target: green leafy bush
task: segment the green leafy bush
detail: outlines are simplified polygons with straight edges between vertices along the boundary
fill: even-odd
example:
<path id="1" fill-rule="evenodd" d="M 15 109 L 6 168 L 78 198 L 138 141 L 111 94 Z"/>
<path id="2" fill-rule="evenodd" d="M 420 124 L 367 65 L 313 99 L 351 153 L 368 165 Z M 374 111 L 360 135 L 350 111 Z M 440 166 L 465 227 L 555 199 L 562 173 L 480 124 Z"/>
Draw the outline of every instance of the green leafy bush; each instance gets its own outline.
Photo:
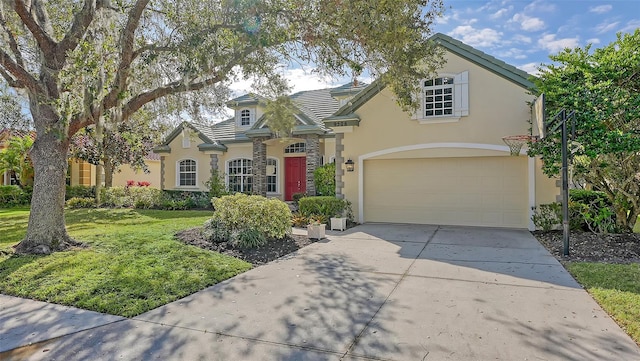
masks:
<path id="1" fill-rule="evenodd" d="M 32 189 L 29 187 L 21 188 L 16 185 L 10 185 L 6 186 L 0 186 L 0 207 L 11 207 L 30 204 L 32 193 Z"/>
<path id="2" fill-rule="evenodd" d="M 77 185 L 75 186 L 66 186 L 65 200 L 68 200 L 72 198 L 95 198 L 95 186 L 89 186 Z"/>
<path id="3" fill-rule="evenodd" d="M 335 163 L 330 163 L 319 167 L 314 171 L 314 182 L 316 190 L 318 196 L 335 196 L 336 183 L 335 182 L 335 173 L 336 167 Z"/>
<path id="4" fill-rule="evenodd" d="M 230 240 L 231 235 L 228 228 L 226 227 L 224 223 L 218 220 L 210 219 L 204 223 L 203 230 L 203 237 L 208 240 L 212 242 L 217 243 L 225 242 Z"/>
<path id="5" fill-rule="evenodd" d="M 157 208 L 161 205 L 163 197 L 163 193 L 160 189 L 145 187 L 128 187 L 128 194 L 134 208 L 139 209 L 144 209 Z"/>
<path id="6" fill-rule="evenodd" d="M 306 216 L 300 213 L 295 213 L 293 214 L 292 215 L 292 223 L 294 227 L 306 227 L 309 223 L 309 217 Z"/>
<path id="7" fill-rule="evenodd" d="M 163 193 L 160 189 L 145 187 L 127 187 L 115 186 L 117 187 L 103 188 L 101 191 L 102 206 L 121 208 L 140 208 L 144 209 L 157 208 L 161 207 L 163 203 Z"/>
<path id="8" fill-rule="evenodd" d="M 73 197 L 75 198 L 71 198 L 66 201 L 66 207 L 71 209 L 88 208 L 92 208 L 96 207 L 96 205 L 95 198 L 89 197 Z"/>
<path id="9" fill-rule="evenodd" d="M 245 230 L 257 231 L 267 239 L 279 239 L 284 237 L 290 233 L 291 227 L 291 212 L 287 204 L 277 199 L 269 199 L 262 196 L 237 193 L 234 195 L 223 196 L 212 200 L 214 210 L 212 221 L 217 222 L 225 227 L 235 240 L 239 240 L 239 237 L 249 237 L 254 234 L 243 234 Z"/>
<path id="10" fill-rule="evenodd" d="M 572 229 L 577 229 L 599 233 L 614 233 L 618 231 L 616 224 L 616 216 L 610 201 L 604 192 L 579 189 L 581 190 L 570 190 L 570 200 L 569 204 L 570 216 L 570 225 Z"/>
<path id="11" fill-rule="evenodd" d="M 537 229 L 541 229 L 544 231 L 549 231 L 556 228 L 562 224 L 562 205 L 558 202 L 548 204 L 541 204 L 538 209 L 537 207 L 534 211 L 532 218 L 532 220 L 536 228 Z"/>
<path id="12" fill-rule="evenodd" d="M 342 216 L 347 204 L 344 200 L 329 196 L 317 196 L 313 197 L 307 197 L 300 199 L 299 203 L 300 213 L 308 217 L 313 216 L 323 216 L 327 219 L 337 216 Z"/>
<path id="13" fill-rule="evenodd" d="M 212 209 L 211 200 L 207 192 L 197 191 L 188 191 L 166 190 L 164 192 L 163 208 L 168 209 L 191 209 L 195 208 L 204 209 Z M 178 208 L 165 208 L 164 205 L 173 206 Z"/>

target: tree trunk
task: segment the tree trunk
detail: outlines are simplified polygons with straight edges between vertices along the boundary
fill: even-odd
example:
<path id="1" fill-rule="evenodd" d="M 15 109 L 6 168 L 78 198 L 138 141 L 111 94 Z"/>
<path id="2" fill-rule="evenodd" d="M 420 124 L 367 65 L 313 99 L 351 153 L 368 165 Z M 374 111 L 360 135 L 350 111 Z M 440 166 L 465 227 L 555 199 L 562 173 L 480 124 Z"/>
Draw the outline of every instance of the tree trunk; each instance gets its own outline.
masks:
<path id="1" fill-rule="evenodd" d="M 58 119 L 52 107 L 41 104 L 38 113 L 32 112 L 35 118 L 36 114 L 44 119 L 35 119 L 37 136 L 30 154 L 34 165 L 35 175 L 29 220 L 25 238 L 15 247 L 15 252 L 19 254 L 47 254 L 66 249 L 78 243 L 71 239 L 66 230 L 64 214 L 66 173 L 68 168 L 67 155 L 69 148 L 69 139 L 63 132 L 62 139 L 58 129 L 50 129 L 62 122 L 51 122 L 51 119 Z"/>
<path id="2" fill-rule="evenodd" d="M 113 178 L 114 168 L 112 164 L 109 160 L 105 159 L 104 162 L 105 183 L 105 188 L 111 188 L 113 185 Z"/>

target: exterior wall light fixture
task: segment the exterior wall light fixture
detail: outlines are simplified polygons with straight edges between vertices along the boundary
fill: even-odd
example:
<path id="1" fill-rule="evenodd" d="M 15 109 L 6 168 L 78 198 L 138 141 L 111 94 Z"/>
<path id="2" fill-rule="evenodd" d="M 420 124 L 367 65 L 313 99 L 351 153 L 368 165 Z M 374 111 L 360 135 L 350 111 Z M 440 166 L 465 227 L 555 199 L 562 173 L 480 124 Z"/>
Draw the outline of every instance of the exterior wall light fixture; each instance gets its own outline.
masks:
<path id="1" fill-rule="evenodd" d="M 346 168 L 347 172 L 353 172 L 355 167 L 355 163 L 354 162 L 350 157 L 345 163 Z"/>

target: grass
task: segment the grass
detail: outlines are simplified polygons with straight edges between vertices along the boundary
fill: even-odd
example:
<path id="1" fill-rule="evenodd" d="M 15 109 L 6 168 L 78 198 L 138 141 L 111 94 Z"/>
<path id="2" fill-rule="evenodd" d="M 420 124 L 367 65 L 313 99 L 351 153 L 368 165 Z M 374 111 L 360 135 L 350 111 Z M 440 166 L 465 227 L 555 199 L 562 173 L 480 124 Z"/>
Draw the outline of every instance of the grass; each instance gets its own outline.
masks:
<path id="1" fill-rule="evenodd" d="M 95 311 L 128 317 L 134 316 L 180 298 L 248 270 L 252 265 L 238 259 L 183 244 L 173 239 L 173 234 L 179 230 L 201 225 L 210 215 L 211 211 L 173 211 L 110 209 L 70 210 L 66 212 L 66 225 L 71 236 L 88 244 L 90 248 L 56 253 L 46 256 L 15 256 L 10 253 L 11 247 L 24 236 L 30 210 L 23 208 L 0 209 L 0 222 L 2 229 L 0 240 L 0 293 L 78 307 Z"/>
<path id="2" fill-rule="evenodd" d="M 640 344 L 640 264 L 612 264 L 575 262 L 565 265 L 569 271 L 587 290 L 601 306 L 632 338 L 636 343 Z"/>

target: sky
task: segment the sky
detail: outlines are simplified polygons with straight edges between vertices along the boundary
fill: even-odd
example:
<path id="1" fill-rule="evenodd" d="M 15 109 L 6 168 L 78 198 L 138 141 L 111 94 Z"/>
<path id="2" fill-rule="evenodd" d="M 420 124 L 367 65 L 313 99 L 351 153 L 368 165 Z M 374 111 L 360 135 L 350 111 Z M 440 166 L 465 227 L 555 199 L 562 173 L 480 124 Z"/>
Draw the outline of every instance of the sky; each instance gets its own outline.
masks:
<path id="1" fill-rule="evenodd" d="M 591 42 L 593 48 L 601 47 L 615 41 L 617 32 L 630 33 L 640 27 L 640 0 L 555 0 L 443 0 L 447 8 L 443 17 L 438 20 L 433 30 L 448 35 L 484 52 L 532 74 L 536 74 L 537 68 L 541 63 L 550 64 L 549 55 L 557 53 L 566 47 L 573 48 L 577 46 L 584 47 Z M 297 67 L 282 70 L 295 91 L 318 89 L 341 85 L 351 79 L 323 79 L 312 73 L 310 67 L 304 68 Z M 239 92 L 250 89 L 250 83 L 234 85 L 233 89 Z"/>

